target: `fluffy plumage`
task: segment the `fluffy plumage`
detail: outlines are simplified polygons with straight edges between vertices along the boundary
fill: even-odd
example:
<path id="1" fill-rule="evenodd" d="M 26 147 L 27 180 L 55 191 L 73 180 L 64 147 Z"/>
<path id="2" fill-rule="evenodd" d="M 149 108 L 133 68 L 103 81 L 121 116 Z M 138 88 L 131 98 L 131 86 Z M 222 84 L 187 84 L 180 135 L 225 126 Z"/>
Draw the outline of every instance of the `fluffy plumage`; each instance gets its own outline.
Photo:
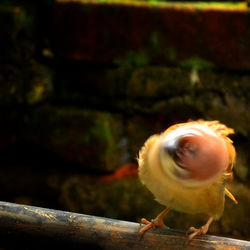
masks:
<path id="1" fill-rule="evenodd" d="M 235 160 L 235 149 L 228 135 L 234 133 L 234 130 L 216 121 L 205 121 L 199 120 L 190 122 L 173 125 L 160 135 L 152 135 L 146 142 L 140 151 L 138 160 L 139 166 L 139 177 L 141 181 L 154 195 L 158 202 L 167 207 L 167 212 L 171 209 L 178 211 L 192 214 L 199 213 L 203 213 L 209 216 L 208 222 L 200 229 L 190 228 L 190 240 L 197 235 L 206 233 L 211 222 L 215 219 L 219 219 L 223 213 L 224 207 L 225 193 L 232 199 L 236 201 L 229 191 L 225 188 L 225 184 L 232 180 L 233 175 L 232 171 Z M 154 226 L 163 226 L 162 220 L 165 215 L 165 212 L 150 223 L 143 218 L 142 223 L 149 224 L 140 230 L 142 234 L 150 228 Z"/>

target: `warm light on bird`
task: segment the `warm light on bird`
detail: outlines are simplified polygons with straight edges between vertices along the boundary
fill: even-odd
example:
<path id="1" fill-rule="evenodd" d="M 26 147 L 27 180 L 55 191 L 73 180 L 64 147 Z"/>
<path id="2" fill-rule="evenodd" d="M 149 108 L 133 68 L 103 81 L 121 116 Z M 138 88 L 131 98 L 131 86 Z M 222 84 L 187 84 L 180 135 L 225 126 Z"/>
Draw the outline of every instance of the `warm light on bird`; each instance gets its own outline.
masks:
<path id="1" fill-rule="evenodd" d="M 160 135 L 152 135 L 146 142 L 140 151 L 138 160 L 139 166 L 139 177 L 141 181 L 153 194 L 158 202 L 167 207 L 165 210 L 150 222 L 145 219 L 140 220 L 142 224 L 147 224 L 140 231 L 140 236 L 149 229 L 153 227 L 159 227 L 164 226 L 163 219 L 166 214 L 172 209 L 178 211 L 192 214 L 201 213 L 209 216 L 207 223 L 198 229 L 190 227 L 188 231 L 189 235 L 189 240 L 191 240 L 197 235 L 205 234 L 213 220 L 219 219 L 223 213 L 224 207 L 225 194 L 236 203 L 234 196 L 225 188 L 225 184 L 232 180 L 233 175 L 232 171 L 236 156 L 235 149 L 228 135 L 234 133 L 234 130 L 216 121 L 205 121 L 200 120 L 196 121 L 173 125 Z"/>

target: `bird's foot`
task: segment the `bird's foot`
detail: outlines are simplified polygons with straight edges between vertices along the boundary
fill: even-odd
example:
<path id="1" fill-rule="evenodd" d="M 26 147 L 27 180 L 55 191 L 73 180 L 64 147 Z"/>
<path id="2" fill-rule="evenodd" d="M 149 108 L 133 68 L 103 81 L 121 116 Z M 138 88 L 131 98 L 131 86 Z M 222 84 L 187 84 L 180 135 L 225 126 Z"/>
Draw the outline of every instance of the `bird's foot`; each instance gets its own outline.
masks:
<path id="1" fill-rule="evenodd" d="M 144 227 L 140 229 L 139 234 L 140 238 L 141 238 L 143 234 L 147 231 L 152 228 L 161 227 L 166 227 L 166 226 L 161 218 L 157 218 L 150 221 L 147 220 L 143 218 L 140 222 L 140 227 L 142 223 L 143 224 L 147 225 L 145 226 Z"/>
<path id="2" fill-rule="evenodd" d="M 188 240 L 191 241 L 195 236 L 200 235 L 206 234 L 209 228 L 209 227 L 213 220 L 213 217 L 210 217 L 206 224 L 201 227 L 198 229 L 197 229 L 194 227 L 190 227 L 187 232 L 187 234 L 189 234 Z"/>
<path id="3" fill-rule="evenodd" d="M 140 229 L 139 233 L 139 237 L 141 238 L 143 234 L 151 228 L 154 227 L 154 228 L 157 227 L 166 227 L 166 226 L 163 221 L 163 219 L 170 210 L 170 208 L 167 208 L 163 210 L 155 219 L 151 220 L 151 222 L 150 222 L 147 220 L 143 218 L 140 222 L 140 227 L 142 223 L 143 224 L 147 225 L 145 226 L 144 227 Z"/>
<path id="4" fill-rule="evenodd" d="M 205 234 L 207 233 L 209 226 L 206 225 L 202 226 L 202 227 L 198 229 L 193 227 L 190 227 L 187 232 L 188 235 L 189 233 L 189 241 L 191 241 L 195 236 Z"/>

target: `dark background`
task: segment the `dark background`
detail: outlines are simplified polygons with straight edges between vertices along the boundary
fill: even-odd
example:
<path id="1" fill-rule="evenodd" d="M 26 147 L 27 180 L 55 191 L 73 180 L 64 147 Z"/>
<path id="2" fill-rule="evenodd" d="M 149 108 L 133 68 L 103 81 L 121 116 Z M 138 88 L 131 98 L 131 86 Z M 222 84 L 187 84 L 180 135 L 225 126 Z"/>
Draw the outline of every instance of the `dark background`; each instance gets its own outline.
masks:
<path id="1" fill-rule="evenodd" d="M 234 181 L 230 189 L 239 201 L 238 206 L 226 198 L 226 207 L 222 219 L 211 226 L 210 233 L 244 239 L 250 239 L 249 206 L 250 197 L 249 180 L 249 137 L 250 49 L 249 12 L 245 2 L 235 4 L 227 3 L 190 5 L 141 2 L 135 6 L 135 1 L 116 3 L 65 3 L 51 1 L 1 1 L 0 8 L 0 200 L 70 211 L 133 221 L 139 221 L 141 217 L 154 218 L 163 207 L 156 203 L 153 197 L 138 181 L 136 159 L 140 148 L 150 135 L 163 131 L 170 125 L 192 119 L 218 120 L 235 129 L 236 134 L 232 136 L 237 152 Z M 166 224 L 174 228 L 185 230 L 190 226 L 199 226 L 207 220 L 201 215 L 193 216 L 172 212 L 166 219 Z"/>

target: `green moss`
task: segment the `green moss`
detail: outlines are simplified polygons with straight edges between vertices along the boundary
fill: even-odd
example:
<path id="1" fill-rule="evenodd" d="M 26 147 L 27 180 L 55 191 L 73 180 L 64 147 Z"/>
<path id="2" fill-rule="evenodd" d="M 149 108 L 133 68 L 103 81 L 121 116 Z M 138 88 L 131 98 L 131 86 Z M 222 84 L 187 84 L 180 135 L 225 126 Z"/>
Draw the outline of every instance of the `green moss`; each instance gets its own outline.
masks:
<path id="1" fill-rule="evenodd" d="M 91 129 L 90 133 L 95 137 L 104 141 L 107 141 L 111 139 L 112 137 L 110 129 L 109 122 L 105 119 L 103 120 L 97 120 L 94 127 Z"/>
<path id="2" fill-rule="evenodd" d="M 160 0 L 148 0 L 148 2 L 152 5 L 157 5 L 161 2 L 163 1 Z"/>
<path id="3" fill-rule="evenodd" d="M 87 4 L 91 3 L 92 4 L 99 4 L 97 3 L 106 4 L 119 4 L 123 5 L 140 6 L 144 6 L 164 8 L 166 7 L 171 8 L 177 8 L 175 7 L 186 9 L 204 9 L 208 8 L 217 9 L 238 10 L 243 10 L 247 11 L 247 7 L 245 3 L 246 2 L 229 2 L 231 1 L 225 2 L 171 2 L 160 0 L 81 0 L 77 1 L 80 3 Z M 62 3 L 68 3 L 73 1 L 71 0 L 57 0 L 57 2 Z"/>
<path id="4" fill-rule="evenodd" d="M 194 57 L 190 58 L 181 62 L 180 64 L 181 68 L 193 69 L 200 70 L 213 69 L 214 67 L 213 63 L 210 62 L 206 60 L 202 59 L 198 57 Z"/>

